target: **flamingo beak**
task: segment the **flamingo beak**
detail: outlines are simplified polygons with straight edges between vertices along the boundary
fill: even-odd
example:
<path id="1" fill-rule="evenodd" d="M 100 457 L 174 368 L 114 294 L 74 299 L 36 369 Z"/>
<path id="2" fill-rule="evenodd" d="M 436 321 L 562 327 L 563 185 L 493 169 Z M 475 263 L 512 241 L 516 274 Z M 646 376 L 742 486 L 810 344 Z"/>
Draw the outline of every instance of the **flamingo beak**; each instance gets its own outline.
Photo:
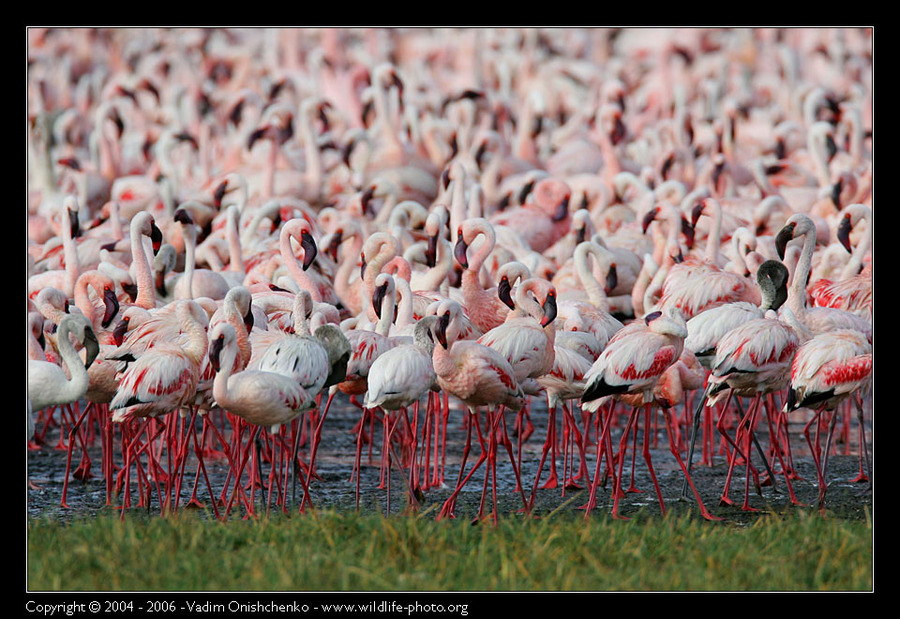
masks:
<path id="1" fill-rule="evenodd" d="M 364 252 L 360 254 L 360 278 L 364 280 L 367 267 L 367 263 Z"/>
<path id="2" fill-rule="evenodd" d="M 836 236 L 839 241 L 848 252 L 852 253 L 852 249 L 850 237 L 850 234 L 852 230 L 852 225 L 849 215 L 842 218 L 836 233 Z"/>
<path id="3" fill-rule="evenodd" d="M 105 308 L 104 315 L 101 324 L 104 328 L 108 327 L 112 320 L 119 311 L 119 303 L 114 290 L 108 287 L 104 292 L 103 297 Z"/>
<path id="4" fill-rule="evenodd" d="M 576 245 L 581 243 L 586 240 L 586 235 L 587 229 L 583 226 L 575 230 L 575 237 Z"/>
<path id="5" fill-rule="evenodd" d="M 117 346 L 121 346 L 122 342 L 124 341 L 124 337 L 128 329 L 129 323 L 129 319 L 123 317 L 117 324 L 113 330 L 112 334 L 114 341 Z"/>
<path id="6" fill-rule="evenodd" d="M 303 267 L 302 267 L 304 271 L 308 270 L 316 258 L 318 251 L 316 243 L 313 237 L 308 231 L 304 230 L 301 234 L 301 246 L 304 250 Z"/>
<path id="7" fill-rule="evenodd" d="M 81 236 L 81 232 L 79 223 L 78 212 L 70 210 L 69 208 L 70 227 L 70 232 L 72 239 L 77 238 Z"/>
<path id="8" fill-rule="evenodd" d="M 226 180 L 217 185 L 214 191 L 213 197 L 215 206 L 217 210 L 221 208 L 222 201 L 227 191 L 228 181 Z"/>
<path id="9" fill-rule="evenodd" d="M 557 305 L 555 292 L 551 290 L 548 294 L 542 306 L 544 316 L 541 321 L 541 326 L 544 327 L 548 325 L 554 321 L 557 315 Z"/>
<path id="10" fill-rule="evenodd" d="M 559 222 L 564 220 L 568 215 L 569 196 L 565 196 L 557 206 L 556 212 L 554 214 L 551 218 L 553 222 Z"/>
<path id="11" fill-rule="evenodd" d="M 429 236 L 425 254 L 426 264 L 429 268 L 433 268 L 436 266 L 437 258 L 437 252 L 439 237 L 438 233 L 433 235 Z"/>
<path id="12" fill-rule="evenodd" d="M 658 208 L 653 208 L 646 214 L 642 220 L 641 227 L 642 225 L 642 233 L 646 234 L 650 224 L 654 221 L 659 210 Z"/>
<path id="13" fill-rule="evenodd" d="M 151 225 L 151 240 L 153 252 L 154 255 L 157 255 L 161 247 L 163 239 L 163 236 L 161 231 L 155 223 L 154 221 Z"/>
<path id="14" fill-rule="evenodd" d="M 434 328 L 434 334 L 438 341 L 444 349 L 448 348 L 446 333 L 450 318 L 450 312 L 446 312 L 438 318 Z"/>
<path id="15" fill-rule="evenodd" d="M 252 309 L 252 302 L 246 314 L 243 318 L 243 322 L 249 334 L 252 329 L 255 321 Z"/>
<path id="16" fill-rule="evenodd" d="M 498 285 L 498 295 L 502 302 L 511 309 L 515 309 L 515 305 L 511 293 L 511 286 L 508 277 L 503 276 Z"/>
<path id="17" fill-rule="evenodd" d="M 779 258 L 783 261 L 785 254 L 785 250 L 788 242 L 792 240 L 795 227 L 795 224 L 791 223 L 786 225 L 780 230 L 776 236 L 775 241 L 776 248 Z"/>
<path id="18" fill-rule="evenodd" d="M 381 318 L 382 310 L 382 306 L 387 290 L 387 284 L 383 284 L 383 285 L 376 287 L 374 292 L 372 301 L 373 303 L 373 308 L 376 314 L 379 319 Z"/>
<path id="19" fill-rule="evenodd" d="M 343 239 L 342 238 L 343 231 L 339 229 L 331 235 L 326 252 L 336 263 L 338 260 L 338 251 Z"/>
<path id="20" fill-rule="evenodd" d="M 217 373 L 220 369 L 220 358 L 224 343 L 224 338 L 221 336 L 209 343 L 208 351 L 208 355 L 211 366 Z"/>
<path id="21" fill-rule="evenodd" d="M 688 249 L 692 249 L 694 244 L 695 238 L 695 227 L 686 220 L 687 219 L 682 218 L 682 222 L 681 231 L 685 238 L 685 242 Z"/>
<path id="22" fill-rule="evenodd" d="M 460 233 L 457 243 L 454 248 L 454 257 L 463 269 L 468 268 L 467 251 L 468 246 Z"/>
<path id="23" fill-rule="evenodd" d="M 99 354 L 100 350 L 98 341 L 94 332 L 89 326 L 85 329 L 84 346 L 86 352 L 85 363 L 85 369 L 88 369 Z"/>
<path id="24" fill-rule="evenodd" d="M 136 301 L 138 290 L 137 284 L 131 284 L 126 282 L 122 284 L 123 291 L 128 294 L 129 298 L 132 303 Z"/>
<path id="25" fill-rule="evenodd" d="M 614 288 L 615 289 L 618 283 L 617 270 L 614 262 L 610 267 L 606 277 L 605 288 L 605 292 L 608 296 Z"/>

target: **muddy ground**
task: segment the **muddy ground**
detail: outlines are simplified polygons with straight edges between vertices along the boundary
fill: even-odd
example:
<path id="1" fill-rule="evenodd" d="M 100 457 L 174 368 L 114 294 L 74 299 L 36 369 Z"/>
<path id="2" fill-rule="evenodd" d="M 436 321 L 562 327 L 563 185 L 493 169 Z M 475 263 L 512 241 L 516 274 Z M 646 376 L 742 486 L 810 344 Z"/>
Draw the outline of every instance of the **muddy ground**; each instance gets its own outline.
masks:
<path id="1" fill-rule="evenodd" d="M 736 466 L 729 493 L 734 505 L 720 504 L 729 462 L 723 453 L 714 454 L 712 464 L 702 462 L 699 443 L 694 459 L 693 479 L 704 503 L 711 514 L 732 523 L 748 523 L 768 514 L 800 509 L 815 510 L 818 489 L 814 464 L 801 431 L 810 412 L 792 412 L 790 427 L 792 459 L 798 476 L 790 481 L 796 497 L 802 505 L 792 504 L 785 478 L 777 461 L 769 465 L 775 470 L 775 483 L 755 488 L 751 480 L 749 506 L 759 511 L 744 511 L 745 466 Z M 117 513 L 122 494 L 112 498 L 113 506 L 107 505 L 106 482 L 101 473 L 99 439 L 87 450 L 92 459 L 91 476 L 83 480 L 69 478 L 65 508 L 61 504 L 67 453 L 59 441 L 59 428 L 51 423 L 42 445 L 27 452 L 28 476 L 40 488 L 27 490 L 28 516 L 67 519 L 107 511 Z M 412 509 L 425 516 L 436 517 L 456 483 L 465 437 L 464 413 L 456 407 L 449 412 L 443 484 L 424 485 L 413 504 L 405 479 L 409 471 L 393 467 L 389 507 L 387 489 L 382 484 L 382 421 L 375 424 L 372 445 L 365 444 L 361 455 L 359 511 L 399 514 Z M 362 411 L 340 395 L 333 403 L 325 421 L 309 498 L 316 509 L 352 510 L 357 508 L 353 471 L 357 440 L 354 430 Z M 633 485 L 631 472 L 634 443 L 630 443 L 623 476 L 623 489 L 630 489 L 618 502 L 621 515 L 658 515 L 663 511 L 699 515 L 696 499 L 682 500 L 683 473 L 669 450 L 663 417 L 659 414 L 650 433 L 651 461 L 664 500 L 661 506 L 641 450 L 643 432 L 638 434 Z M 826 513 L 841 518 L 862 519 L 872 516 L 873 493 L 865 490 L 867 484 L 853 481 L 859 472 L 857 429 L 853 418 L 845 434 L 839 436 L 827 466 Z M 565 510 L 582 515 L 588 498 L 587 479 L 576 479 L 577 487 L 562 485 L 565 463 L 561 444 L 557 459 L 559 487 L 538 489 L 531 514 L 539 516 Z M 547 407 L 535 400 L 530 416 L 535 430 L 521 445 L 521 477 L 526 498 L 531 494 L 547 429 Z M 498 515 L 522 514 L 523 494 L 517 490 L 510 458 L 501 445 L 497 459 L 496 497 Z M 202 478 L 197 491 L 204 513 L 214 516 L 210 494 L 219 499 L 224 488 L 232 489 L 226 457 L 206 457 L 209 486 Z M 484 486 L 486 466 L 482 466 L 460 492 L 454 516 L 472 520 L 477 514 Z M 195 458 L 188 459 L 178 509 L 188 503 L 197 469 Z M 609 514 L 613 506 L 611 482 L 599 488 L 593 515 Z M 149 504 L 137 508 L 137 492 L 132 492 L 132 511 L 161 514 L 160 496 L 155 489 Z M 513 413 L 505 415 L 514 455 L 518 458 L 519 442 Z M 596 447 L 591 444 L 586 453 L 586 468 L 593 476 L 596 460 Z M 255 513 L 266 514 L 265 494 L 257 488 Z M 475 438 L 466 467 L 467 472 L 477 460 L 481 450 Z M 757 431 L 761 447 L 766 450 L 768 439 L 765 420 Z M 763 480 L 768 476 L 757 452 L 750 457 Z M 228 517 L 244 517 L 246 509 L 234 504 Z M 621 416 L 612 436 L 616 447 L 625 417 Z M 432 464 L 427 473 L 421 472 L 420 480 L 433 479 L 436 470 Z M 82 459 L 81 447 L 73 451 L 73 469 Z M 542 469 L 541 484 L 549 477 L 549 461 Z M 871 455 L 871 426 L 867 419 L 866 434 Z M 491 509 L 491 484 L 489 479 L 486 513 Z M 302 445 L 299 454 L 308 459 L 308 445 Z M 123 461 L 118 450 L 113 458 L 118 467 Z M 269 509 L 274 509 L 278 494 L 273 494 Z M 220 516 L 226 508 L 221 501 L 217 503 Z M 298 503 L 303 495 L 302 489 L 296 493 Z M 556 426 L 562 430 L 561 413 Z"/>

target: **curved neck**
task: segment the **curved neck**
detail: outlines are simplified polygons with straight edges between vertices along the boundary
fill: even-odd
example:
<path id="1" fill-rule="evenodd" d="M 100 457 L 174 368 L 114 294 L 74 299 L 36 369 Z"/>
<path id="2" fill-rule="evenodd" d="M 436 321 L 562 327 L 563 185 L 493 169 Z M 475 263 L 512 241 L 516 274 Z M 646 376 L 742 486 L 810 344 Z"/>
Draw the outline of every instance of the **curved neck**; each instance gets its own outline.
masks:
<path id="1" fill-rule="evenodd" d="M 799 320 L 803 321 L 806 314 L 806 286 L 811 267 L 813 253 L 815 249 L 816 239 L 816 230 L 812 227 L 805 232 L 801 253 L 793 273 L 789 291 L 788 306 Z"/>
<path id="2" fill-rule="evenodd" d="M 578 277 L 591 303 L 605 311 L 609 311 L 609 303 L 607 297 L 603 288 L 597 280 L 590 265 L 590 256 L 594 256 L 602 266 L 601 257 L 602 253 L 587 243 L 581 243 L 576 249 L 574 255 L 574 263 Z"/>
<path id="3" fill-rule="evenodd" d="M 57 336 L 57 345 L 59 352 L 61 358 L 67 367 L 70 378 L 65 385 L 65 391 L 79 397 L 86 391 L 89 381 L 88 372 L 83 362 L 79 356 L 70 338 L 71 329 L 68 320 L 65 320 L 60 324 Z"/>
<path id="4" fill-rule="evenodd" d="M 144 233 L 137 224 L 132 224 L 130 231 L 132 262 L 134 269 L 134 275 L 138 289 L 135 304 L 145 309 L 151 309 L 156 307 L 156 295 L 154 283 L 154 277 L 150 265 L 149 259 L 144 249 L 143 242 Z"/>
<path id="5" fill-rule="evenodd" d="M 295 255 L 292 248 L 291 241 L 293 235 L 290 230 L 283 228 L 280 237 L 280 252 L 285 265 L 288 270 L 291 277 L 299 287 L 309 291 L 314 302 L 321 302 L 322 298 L 312 278 L 304 271 L 301 263 Z"/>
<path id="6" fill-rule="evenodd" d="M 846 279 L 857 275 L 861 269 L 865 255 L 869 252 L 871 245 L 872 228 L 871 213 L 868 209 L 863 211 L 861 218 L 865 223 L 866 229 L 864 234 L 857 245 L 853 249 L 850 259 L 841 272 L 840 279 Z"/>

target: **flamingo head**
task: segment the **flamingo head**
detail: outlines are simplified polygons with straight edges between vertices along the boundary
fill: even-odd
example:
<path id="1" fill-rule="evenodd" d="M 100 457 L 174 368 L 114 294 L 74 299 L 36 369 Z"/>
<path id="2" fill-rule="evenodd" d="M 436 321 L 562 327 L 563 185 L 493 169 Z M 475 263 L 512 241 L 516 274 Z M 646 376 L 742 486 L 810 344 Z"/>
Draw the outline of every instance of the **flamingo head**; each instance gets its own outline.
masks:
<path id="1" fill-rule="evenodd" d="M 464 269 L 468 268 L 467 251 L 468 246 L 463 235 L 463 229 L 461 226 L 458 231 L 458 239 L 454 249 L 454 256 L 460 266 Z"/>
<path id="2" fill-rule="evenodd" d="M 498 284 L 498 295 L 502 302 L 511 309 L 515 309 L 515 305 L 512 296 L 511 291 L 512 287 L 508 275 L 502 275 Z"/>
<path id="3" fill-rule="evenodd" d="M 850 237 L 852 229 L 852 221 L 851 216 L 848 212 L 841 219 L 836 235 L 838 240 L 847 251 L 852 253 L 852 247 Z"/>
<path id="4" fill-rule="evenodd" d="M 304 254 L 302 267 L 304 271 L 308 270 L 316 258 L 318 251 L 317 245 L 309 229 L 305 228 L 301 232 L 300 244 L 304 251 Z"/>
<path id="5" fill-rule="evenodd" d="M 556 293 L 554 289 L 550 289 L 547 294 L 543 304 L 542 303 L 542 308 L 544 315 L 541 321 L 541 326 L 544 327 L 552 323 L 557 316 L 557 308 Z"/>
<path id="6" fill-rule="evenodd" d="M 117 296 L 113 285 L 105 284 L 103 290 L 104 313 L 101 326 L 105 328 L 109 326 L 120 308 Z"/>
<path id="7" fill-rule="evenodd" d="M 440 238 L 439 232 L 434 233 L 429 235 L 425 252 L 425 264 L 430 268 L 434 268 L 437 263 L 437 251 Z"/>
<path id="8" fill-rule="evenodd" d="M 618 280 L 616 264 L 614 262 L 611 263 L 607 272 L 605 284 L 605 294 L 609 295 L 615 288 L 618 284 Z"/>
<path id="9" fill-rule="evenodd" d="M 437 340 L 445 350 L 448 349 L 447 330 L 450 321 L 451 315 L 449 310 L 447 310 L 438 316 L 433 328 L 434 330 L 434 335 Z"/>
<path id="10" fill-rule="evenodd" d="M 776 236 L 775 240 L 776 248 L 779 258 L 783 261 L 785 254 L 786 246 L 794 237 L 796 225 L 794 222 L 789 222 L 783 226 Z"/>

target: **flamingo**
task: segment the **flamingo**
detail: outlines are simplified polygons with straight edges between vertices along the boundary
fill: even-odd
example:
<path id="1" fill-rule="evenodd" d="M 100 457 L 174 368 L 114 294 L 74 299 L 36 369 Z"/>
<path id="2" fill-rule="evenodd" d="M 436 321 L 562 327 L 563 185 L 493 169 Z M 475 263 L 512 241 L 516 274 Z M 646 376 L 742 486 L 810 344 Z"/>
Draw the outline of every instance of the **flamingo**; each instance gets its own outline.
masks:
<path id="1" fill-rule="evenodd" d="M 467 312 L 474 324 L 484 333 L 501 324 L 510 310 L 495 291 L 487 290 L 481 285 L 481 270 L 496 241 L 493 225 L 488 220 L 481 218 L 472 218 L 463 221 L 458 230 L 458 239 L 454 248 L 454 255 L 457 261 L 464 269 L 460 286 Z M 467 251 L 480 236 L 482 238 L 481 243 L 475 250 L 470 261 Z"/>
<path id="2" fill-rule="evenodd" d="M 175 285 L 174 293 L 175 299 L 190 299 L 200 297 L 207 297 L 217 300 L 223 299 L 232 285 L 220 273 L 207 269 L 196 269 L 197 229 L 192 218 L 185 208 L 179 208 L 174 215 L 174 220 L 182 225 L 182 234 L 185 240 L 185 267 L 184 272 Z"/>
<path id="3" fill-rule="evenodd" d="M 636 402 L 621 438 L 618 459 L 618 472 L 615 476 L 613 494 L 613 516 L 619 519 L 618 507 L 624 461 L 626 440 L 636 420 L 639 408 L 645 408 L 646 423 L 649 423 L 650 408 L 656 397 L 654 391 L 665 371 L 681 357 L 687 332 L 685 321 L 677 310 L 670 308 L 666 312 L 656 311 L 645 315 L 642 321 L 632 323 L 620 330 L 611 340 L 584 377 L 585 388 L 580 400 L 584 409 L 595 412 L 610 398 L 632 394 L 640 396 L 640 400 Z M 591 513 L 600 479 L 601 450 L 608 439 L 608 427 L 598 441 L 597 463 L 585 516 Z M 644 457 L 649 467 L 661 508 L 664 513 L 664 503 L 653 469 L 645 433 Z M 674 443 L 668 409 L 664 408 L 670 436 L 670 448 L 686 475 L 687 471 Z M 702 515 L 708 519 L 715 519 L 706 509 L 695 489 Z M 606 444 L 608 466 L 613 467 L 611 446 Z"/>
<path id="4" fill-rule="evenodd" d="M 28 396 L 32 411 L 40 411 L 48 407 L 73 403 L 84 397 L 88 387 L 88 370 L 100 351 L 99 343 L 87 317 L 71 314 L 64 317 L 59 324 L 57 334 L 57 343 L 62 363 L 68 371 L 68 375 L 60 365 L 46 360 L 28 359 Z M 85 359 L 81 359 L 69 337 L 74 337 L 77 342 L 85 348 Z"/>
<path id="5" fill-rule="evenodd" d="M 790 217 L 785 225 L 776 236 L 776 245 L 780 258 L 784 257 L 788 243 L 795 238 L 802 238 L 803 242 L 800 257 L 794 271 L 788 291 L 788 297 L 785 305 L 799 321 L 815 335 L 839 328 L 852 328 L 863 332 L 870 340 L 872 336 L 872 325 L 867 320 L 848 311 L 829 307 L 807 307 L 807 299 L 806 282 L 809 275 L 815 244 L 815 225 L 809 217 L 802 213 L 797 213 Z"/>
<path id="6" fill-rule="evenodd" d="M 871 263 L 867 266 L 863 267 L 863 258 L 869 250 L 871 244 L 872 228 L 872 219 L 871 210 L 864 204 L 851 204 L 846 207 L 837 231 L 837 237 L 846 250 L 851 253 L 851 257 L 836 281 L 823 278 L 813 283 L 808 289 L 814 307 L 830 307 L 852 312 L 872 322 L 872 284 Z M 856 247 L 852 247 L 850 241 L 850 232 L 861 219 L 867 223 L 867 230 L 861 241 Z"/>
<path id="7" fill-rule="evenodd" d="M 719 265 L 720 257 L 721 206 L 717 199 L 707 198 L 693 212 L 694 221 L 708 209 L 712 210 L 713 228 L 707 241 L 706 252 L 703 262 L 687 260 L 683 263 L 672 267 L 666 277 L 658 307 L 673 305 L 681 309 L 685 318 L 689 319 L 698 313 L 713 306 L 735 301 L 745 301 L 759 305 L 760 291 L 749 280 L 740 275 L 723 270 Z"/>
<path id="8" fill-rule="evenodd" d="M 860 392 L 867 399 L 871 385 L 873 362 L 872 345 L 863 333 L 852 329 L 836 329 L 815 336 L 804 343 L 797 351 L 790 369 L 790 386 L 784 410 L 788 413 L 803 408 L 815 408 L 815 413 L 804 428 L 804 433 L 813 455 L 816 466 L 819 487 L 818 504 L 820 509 L 824 508 L 827 485 L 825 474 L 836 415 L 832 412 L 825 449 L 820 448 L 818 433 L 814 445 L 810 435 L 810 427 L 817 422 L 824 411 L 833 411 L 842 402 Z M 858 418 L 860 437 L 860 448 L 865 454 L 867 470 L 871 470 L 865 441 L 863 420 L 864 406 L 858 406 Z M 867 478 L 861 471 L 860 479 Z"/>
<path id="9" fill-rule="evenodd" d="M 218 406 L 239 417 L 245 422 L 256 426 L 240 460 L 240 468 L 236 474 L 235 491 L 231 498 L 233 502 L 244 467 L 247 463 L 249 446 L 254 443 L 260 428 L 264 427 L 273 432 L 280 426 L 289 422 L 306 409 L 314 405 L 315 399 L 294 378 L 279 373 L 248 369 L 238 372 L 232 372 L 238 353 L 236 334 L 233 326 L 226 322 L 221 322 L 215 326 L 209 334 L 209 357 L 216 374 L 213 384 L 213 395 Z"/>
<path id="10" fill-rule="evenodd" d="M 62 270 L 57 269 L 31 275 L 28 280 L 28 296 L 33 299 L 44 287 L 53 287 L 63 291 L 70 299 L 74 293 L 74 288 L 81 269 L 75 238 L 77 231 L 77 216 L 78 204 L 76 196 L 68 195 L 59 206 L 61 221 L 62 243 L 64 254 L 64 266 Z"/>
<path id="11" fill-rule="evenodd" d="M 490 460 L 489 473 L 495 459 L 495 435 L 498 429 L 495 424 L 499 423 L 505 426 L 502 407 L 518 413 L 525 405 L 525 395 L 515 378 L 515 372 L 505 357 L 491 348 L 475 341 L 458 339 L 462 309 L 458 302 L 449 299 L 438 302 L 435 311 L 437 321 L 433 329 L 438 344 L 434 348 L 432 359 L 439 387 L 461 401 L 467 406 L 470 416 L 467 428 L 467 439 L 457 485 L 442 507 L 441 517 L 453 517 L 456 498 L 470 477 L 485 460 Z M 489 445 L 484 444 L 479 423 L 475 417 L 477 409 L 482 406 L 502 406 L 498 416 L 488 415 L 490 438 Z M 463 474 L 471 440 L 472 424 L 478 430 L 482 451 L 478 460 L 464 479 Z M 504 432 L 503 441 L 515 467 L 512 451 Z M 487 472 L 479 517 L 483 509 L 487 479 Z"/>
<path id="12" fill-rule="evenodd" d="M 710 365 L 711 370 L 704 397 L 707 406 L 711 406 L 733 394 L 743 397 L 753 397 L 753 402 L 738 426 L 738 434 L 733 441 L 729 440 L 733 449 L 724 490 L 719 502 L 726 504 L 732 503 L 728 497 L 731 475 L 738 453 L 745 459 L 747 470 L 745 486 L 745 498 L 742 507 L 743 511 L 756 511 L 749 504 L 750 448 L 758 418 L 761 400 L 764 395 L 786 389 L 789 382 L 791 362 L 800 345 L 800 336 L 794 328 L 780 320 L 775 310 L 767 310 L 764 317 L 747 321 L 728 332 L 717 342 L 715 358 Z M 720 415 L 717 426 L 720 432 L 729 439 L 722 425 L 724 415 Z M 781 458 L 781 451 L 776 446 L 776 452 Z"/>
<path id="13" fill-rule="evenodd" d="M 417 421 L 419 403 L 426 394 L 438 390 L 437 379 L 432 362 L 432 355 L 434 346 L 433 327 L 437 320 L 437 316 L 426 316 L 416 322 L 412 343 L 399 345 L 384 352 L 373 361 L 368 373 L 367 390 L 364 400 L 364 407 L 372 409 L 378 407 L 387 411 L 397 411 L 414 405 Z M 410 460 L 409 486 L 412 490 L 411 501 L 415 502 L 416 492 L 419 486 L 415 468 L 416 452 L 414 448 Z M 384 442 L 390 447 L 390 437 Z M 414 445 L 418 438 L 412 436 Z M 426 413 L 426 421 L 432 417 Z"/>

